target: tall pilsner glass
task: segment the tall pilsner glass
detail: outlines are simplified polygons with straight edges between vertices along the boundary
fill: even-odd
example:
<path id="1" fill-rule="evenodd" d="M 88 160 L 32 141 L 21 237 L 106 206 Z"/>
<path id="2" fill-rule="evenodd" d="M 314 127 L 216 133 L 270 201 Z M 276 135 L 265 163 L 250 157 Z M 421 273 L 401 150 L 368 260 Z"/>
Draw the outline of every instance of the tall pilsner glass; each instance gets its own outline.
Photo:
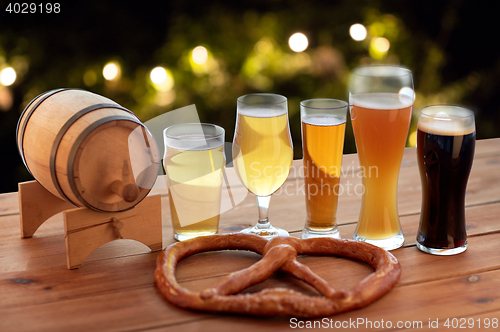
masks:
<path id="1" fill-rule="evenodd" d="M 302 138 L 306 208 L 306 223 L 301 236 L 302 238 L 329 237 L 339 238 L 340 236 L 337 225 L 336 216 L 340 183 L 341 168 L 348 104 L 344 101 L 333 99 L 318 98 L 306 100 L 300 103 L 302 130 Z"/>
<path id="2" fill-rule="evenodd" d="M 414 98 L 412 74 L 410 70 L 404 68 L 391 66 L 368 66 L 354 69 L 351 76 L 349 97 L 351 117 L 360 165 L 364 190 L 360 215 L 354 235 L 354 239 L 370 243 L 388 250 L 395 249 L 403 245 L 404 238 L 399 219 L 397 203 L 397 189 L 399 173 L 410 123 Z"/>
<path id="3" fill-rule="evenodd" d="M 233 146 L 233 155 L 234 163 L 238 177 L 247 189 L 256 196 L 259 212 L 258 224 L 241 232 L 259 235 L 269 238 L 289 235 L 287 231 L 282 229 L 273 227 L 268 218 L 268 209 L 271 195 L 280 188 L 288 176 L 293 159 L 293 152 L 288 120 L 287 100 L 284 96 L 273 94 L 250 94 L 239 97 L 237 101 L 237 118 Z"/>

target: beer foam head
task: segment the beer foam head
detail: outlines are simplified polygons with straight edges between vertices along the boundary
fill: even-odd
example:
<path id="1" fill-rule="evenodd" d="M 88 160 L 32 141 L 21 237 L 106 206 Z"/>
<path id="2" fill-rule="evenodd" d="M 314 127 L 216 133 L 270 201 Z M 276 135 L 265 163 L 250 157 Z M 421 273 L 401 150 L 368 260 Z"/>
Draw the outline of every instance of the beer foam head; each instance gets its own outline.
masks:
<path id="1" fill-rule="evenodd" d="M 315 115 L 310 115 L 302 118 L 302 122 L 306 123 L 307 124 L 319 126 L 335 126 L 343 124 L 346 122 L 346 118 L 344 117 L 334 115 L 324 114 L 313 114 Z"/>
<path id="2" fill-rule="evenodd" d="M 281 95 L 265 93 L 257 93 L 255 94 L 250 94 L 242 96 L 237 99 L 237 113 L 243 115 L 253 117 L 259 117 L 263 118 L 268 117 L 274 117 L 283 115 L 288 113 L 287 104 L 287 98 Z"/>
<path id="3" fill-rule="evenodd" d="M 466 135 L 474 132 L 475 130 L 474 113 L 470 110 L 461 107 L 448 105 L 438 105 L 425 107 L 421 111 L 421 112 L 418 124 L 418 128 L 422 131 L 437 135 L 451 136 Z"/>
<path id="4" fill-rule="evenodd" d="M 354 94 L 350 96 L 350 105 L 365 108 L 379 110 L 387 110 L 400 109 L 409 107 L 413 105 L 413 98 L 407 94 L 399 93 L 362 93 L 360 94 Z"/>
<path id="5" fill-rule="evenodd" d="M 166 128 L 163 133 L 165 146 L 180 150 L 192 150 L 196 151 L 201 150 L 205 150 L 218 148 L 224 144 L 225 132 L 223 128 L 212 124 L 189 123 L 187 124 L 179 124 Z"/>
<path id="6" fill-rule="evenodd" d="M 238 114 L 251 117 L 264 118 L 281 116 L 287 114 L 287 109 L 282 110 L 284 109 L 262 108 L 239 108 L 238 110 Z"/>
<path id="7" fill-rule="evenodd" d="M 337 125 L 339 121 L 333 121 L 336 123 L 329 123 L 333 119 L 337 118 L 346 119 L 348 107 L 348 103 L 342 100 L 333 99 L 329 98 L 316 98 L 312 99 L 304 100 L 300 102 L 300 112 L 302 121 L 306 123 L 318 125 Z M 319 123 L 313 123 L 309 121 L 305 121 L 306 118 L 312 121 L 311 119 L 316 119 L 315 121 Z"/>
<path id="8" fill-rule="evenodd" d="M 403 67 L 388 65 L 373 65 L 369 66 L 364 66 L 353 69 L 353 76 L 358 76 L 366 78 L 392 78 L 411 77 L 411 71 L 408 69 Z"/>

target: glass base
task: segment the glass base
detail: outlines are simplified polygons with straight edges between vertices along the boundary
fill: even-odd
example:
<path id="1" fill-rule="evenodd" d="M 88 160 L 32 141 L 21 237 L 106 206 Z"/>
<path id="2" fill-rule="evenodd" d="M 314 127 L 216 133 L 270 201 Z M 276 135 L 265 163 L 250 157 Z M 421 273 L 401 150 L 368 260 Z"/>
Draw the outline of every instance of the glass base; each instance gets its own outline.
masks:
<path id="1" fill-rule="evenodd" d="M 340 235 L 338 230 L 337 227 L 336 227 L 329 231 L 316 231 L 311 229 L 307 227 L 305 227 L 302 232 L 301 234 L 301 238 L 304 239 L 314 238 L 323 237 L 340 238 Z"/>
<path id="2" fill-rule="evenodd" d="M 202 233 L 188 233 L 184 234 L 174 233 L 174 238 L 179 241 L 183 241 L 198 237 L 203 236 L 214 235 L 218 233 L 216 232 L 206 232 Z"/>
<path id="3" fill-rule="evenodd" d="M 262 236 L 263 237 L 267 239 L 270 239 L 279 236 L 290 236 L 288 232 L 286 230 L 279 228 L 274 227 L 270 225 L 269 226 L 264 228 L 258 227 L 260 225 L 256 225 L 256 226 L 249 228 L 248 228 L 241 230 L 241 233 L 256 235 Z"/>
<path id="4" fill-rule="evenodd" d="M 454 248 L 430 248 L 420 244 L 417 240 L 416 245 L 421 251 L 431 254 L 436 255 L 453 255 L 458 254 L 464 252 L 467 248 L 467 239 L 464 244 L 462 246 Z"/>
<path id="5" fill-rule="evenodd" d="M 404 244 L 404 236 L 402 230 L 400 230 L 397 234 L 392 237 L 384 239 L 376 240 L 370 239 L 366 239 L 357 235 L 358 234 L 354 233 L 353 239 L 359 241 L 366 242 L 386 250 L 392 250 L 396 249 L 400 247 Z"/>

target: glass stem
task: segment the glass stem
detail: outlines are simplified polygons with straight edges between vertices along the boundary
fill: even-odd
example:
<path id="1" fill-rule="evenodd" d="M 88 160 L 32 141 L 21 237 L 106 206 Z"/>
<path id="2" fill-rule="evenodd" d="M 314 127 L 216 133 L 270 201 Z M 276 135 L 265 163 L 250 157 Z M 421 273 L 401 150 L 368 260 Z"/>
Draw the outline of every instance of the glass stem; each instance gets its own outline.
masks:
<path id="1" fill-rule="evenodd" d="M 267 229 L 271 228 L 271 225 L 268 219 L 268 211 L 271 195 L 263 197 L 259 196 L 256 196 L 258 206 L 259 214 L 259 218 L 256 227 L 260 229 Z"/>

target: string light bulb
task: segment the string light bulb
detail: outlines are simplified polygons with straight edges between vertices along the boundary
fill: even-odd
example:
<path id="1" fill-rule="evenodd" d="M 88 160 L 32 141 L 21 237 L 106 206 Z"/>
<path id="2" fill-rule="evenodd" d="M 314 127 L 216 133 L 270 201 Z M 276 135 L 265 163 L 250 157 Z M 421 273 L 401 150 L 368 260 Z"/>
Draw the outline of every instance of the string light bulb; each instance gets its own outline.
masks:
<path id="1" fill-rule="evenodd" d="M 351 26 L 349 30 L 350 35 L 353 40 L 357 41 L 361 41 L 365 39 L 367 35 L 367 31 L 365 27 L 361 24 L 357 23 L 352 25 Z"/>
<path id="2" fill-rule="evenodd" d="M 294 33 L 289 39 L 289 46 L 293 51 L 298 53 L 303 51 L 307 49 L 308 45 L 308 40 L 306 36 L 302 33 Z"/>
<path id="3" fill-rule="evenodd" d="M 5 86 L 9 86 L 13 84 L 16 80 L 17 76 L 16 71 L 11 67 L 6 67 L 8 68 L 4 68 L 0 73 L 0 83 Z"/>

